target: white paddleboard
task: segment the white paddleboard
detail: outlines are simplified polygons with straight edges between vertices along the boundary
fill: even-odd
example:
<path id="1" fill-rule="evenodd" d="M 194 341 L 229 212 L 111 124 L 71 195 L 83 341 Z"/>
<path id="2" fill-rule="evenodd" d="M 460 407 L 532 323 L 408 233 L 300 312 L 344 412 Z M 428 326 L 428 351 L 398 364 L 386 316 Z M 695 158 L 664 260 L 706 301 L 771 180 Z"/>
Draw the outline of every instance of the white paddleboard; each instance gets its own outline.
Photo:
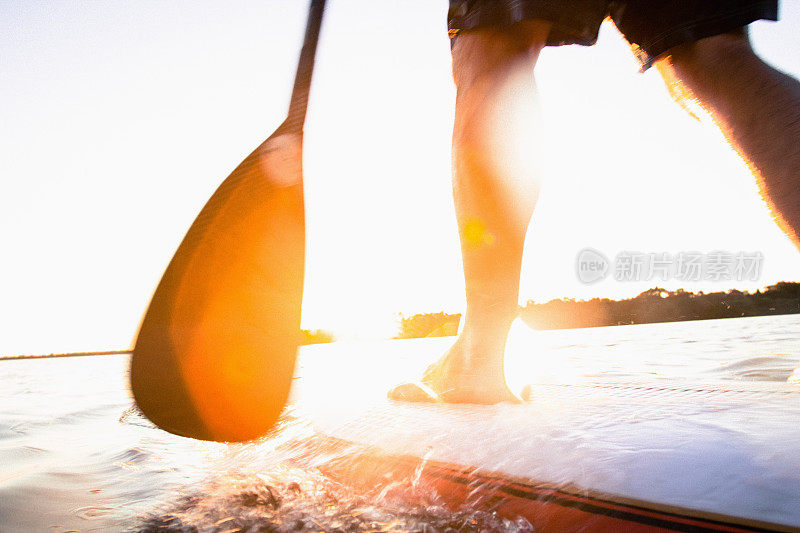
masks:
<path id="1" fill-rule="evenodd" d="M 512 520 L 521 515 L 542 531 L 790 531 L 800 529 L 800 386 L 777 382 L 699 382 L 688 380 L 590 378 L 563 384 L 552 379 L 540 383 L 532 372 L 529 402 L 520 405 L 504 404 L 494 406 L 418 404 L 390 401 L 384 395 L 390 386 L 405 378 L 409 361 L 432 361 L 452 339 L 437 339 L 308 347 L 302 354 L 294 391 L 294 414 L 311 422 L 318 434 L 335 446 L 358 445 L 346 460 L 335 460 L 327 469 L 346 483 L 406 487 L 409 493 L 422 484 L 435 488 L 446 503 L 456 507 L 465 503 L 494 509 Z"/>

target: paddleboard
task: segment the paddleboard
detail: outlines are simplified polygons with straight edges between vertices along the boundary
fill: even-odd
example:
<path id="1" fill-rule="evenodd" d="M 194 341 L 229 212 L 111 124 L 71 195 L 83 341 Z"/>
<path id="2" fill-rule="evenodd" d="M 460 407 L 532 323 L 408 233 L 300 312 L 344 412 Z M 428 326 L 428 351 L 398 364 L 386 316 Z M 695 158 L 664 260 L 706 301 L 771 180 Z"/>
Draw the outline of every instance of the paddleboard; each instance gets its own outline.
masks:
<path id="1" fill-rule="evenodd" d="M 292 400 L 292 414 L 308 421 L 333 453 L 318 467 L 342 483 L 387 491 L 413 500 L 422 491 L 434 491 L 439 502 L 455 509 L 465 506 L 493 510 L 510 519 L 525 518 L 538 531 L 797 531 L 800 521 L 800 386 L 777 382 L 714 382 L 594 376 L 569 382 L 539 381 L 532 370 L 528 401 L 520 405 L 504 404 L 489 406 L 404 403 L 386 399 L 386 389 L 404 377 L 401 366 L 411 361 L 432 361 L 452 339 L 317 346 L 302 352 Z"/>

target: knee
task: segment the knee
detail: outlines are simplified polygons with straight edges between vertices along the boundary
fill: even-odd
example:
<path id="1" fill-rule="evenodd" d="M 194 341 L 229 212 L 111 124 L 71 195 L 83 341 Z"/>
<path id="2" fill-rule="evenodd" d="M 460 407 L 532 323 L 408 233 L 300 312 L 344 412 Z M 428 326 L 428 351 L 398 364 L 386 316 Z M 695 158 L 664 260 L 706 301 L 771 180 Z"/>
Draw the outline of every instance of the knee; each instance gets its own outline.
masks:
<path id="1" fill-rule="evenodd" d="M 507 28 L 482 28 L 466 31 L 457 36 L 452 49 L 454 79 L 459 90 L 468 88 L 478 80 L 487 79 L 500 81 L 516 67 L 523 64 L 533 66 L 538 58 L 539 53 L 546 43 L 551 24 L 545 21 L 531 20 L 517 23 Z"/>
<path id="2" fill-rule="evenodd" d="M 718 70 L 719 67 L 724 67 L 731 60 L 737 60 L 750 55 L 754 55 L 749 39 L 746 26 L 733 31 L 709 37 L 674 47 L 668 51 L 669 62 L 679 75 L 707 75 Z"/>

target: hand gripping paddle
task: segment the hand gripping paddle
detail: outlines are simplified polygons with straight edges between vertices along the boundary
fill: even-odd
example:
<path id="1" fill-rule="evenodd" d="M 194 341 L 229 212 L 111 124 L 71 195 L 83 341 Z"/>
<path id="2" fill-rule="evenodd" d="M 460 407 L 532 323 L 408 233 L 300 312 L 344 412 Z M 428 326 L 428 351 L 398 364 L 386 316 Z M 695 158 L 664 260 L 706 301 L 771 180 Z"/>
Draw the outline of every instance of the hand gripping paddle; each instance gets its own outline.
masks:
<path id="1" fill-rule="evenodd" d="M 324 10 L 324 0 L 311 0 L 308 22 L 287 117 L 277 130 L 247 157 L 218 188 L 192 224 L 161 279 L 142 322 L 132 355 L 130 375 L 132 392 L 141 411 L 160 428 L 178 435 L 213 441 L 245 441 L 264 435 L 274 424 L 285 405 L 292 380 L 299 338 L 303 284 L 305 235 L 302 172 L 303 130 L 315 54 Z"/>

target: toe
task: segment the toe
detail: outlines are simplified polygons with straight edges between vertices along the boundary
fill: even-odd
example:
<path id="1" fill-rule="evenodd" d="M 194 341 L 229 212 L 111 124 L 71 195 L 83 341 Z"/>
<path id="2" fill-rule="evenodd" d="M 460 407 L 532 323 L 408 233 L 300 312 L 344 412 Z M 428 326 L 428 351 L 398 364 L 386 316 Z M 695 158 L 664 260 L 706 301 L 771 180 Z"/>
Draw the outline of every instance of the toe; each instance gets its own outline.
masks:
<path id="1" fill-rule="evenodd" d="M 424 384 L 418 383 L 405 383 L 395 387 L 388 392 L 388 397 L 393 400 L 416 402 L 439 402 L 440 400 L 434 391 Z"/>
<path id="2" fill-rule="evenodd" d="M 531 401 L 532 395 L 532 386 L 529 384 L 527 384 L 522 387 L 519 397 L 522 402 L 527 402 Z"/>

